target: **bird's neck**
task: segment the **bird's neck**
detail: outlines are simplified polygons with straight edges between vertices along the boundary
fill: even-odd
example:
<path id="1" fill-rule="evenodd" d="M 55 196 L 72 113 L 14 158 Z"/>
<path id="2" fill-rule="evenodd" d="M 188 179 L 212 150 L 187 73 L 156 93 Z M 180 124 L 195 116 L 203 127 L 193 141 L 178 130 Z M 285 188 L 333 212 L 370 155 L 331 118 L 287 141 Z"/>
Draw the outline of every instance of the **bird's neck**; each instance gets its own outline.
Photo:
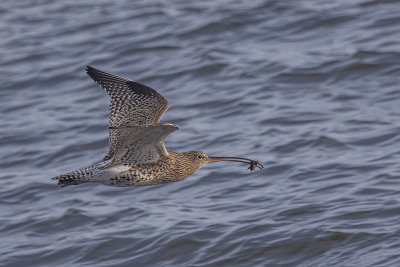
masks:
<path id="1" fill-rule="evenodd" d="M 171 171 L 176 174 L 176 178 L 180 180 L 182 180 L 193 173 L 197 170 L 185 156 L 184 153 L 176 152 L 177 151 L 168 150 L 170 161 L 171 159 Z"/>

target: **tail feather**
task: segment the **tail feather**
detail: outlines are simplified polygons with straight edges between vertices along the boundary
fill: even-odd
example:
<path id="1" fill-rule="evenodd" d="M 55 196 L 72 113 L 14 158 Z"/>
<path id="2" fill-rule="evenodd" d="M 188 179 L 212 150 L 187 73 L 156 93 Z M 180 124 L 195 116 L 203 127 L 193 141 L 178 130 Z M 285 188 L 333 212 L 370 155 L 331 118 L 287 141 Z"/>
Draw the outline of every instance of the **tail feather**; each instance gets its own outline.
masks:
<path id="1" fill-rule="evenodd" d="M 91 167 L 82 168 L 53 178 L 52 179 L 58 181 L 58 185 L 60 185 L 63 187 L 69 185 L 78 185 L 90 180 L 90 177 L 93 173 L 94 168 L 95 170 L 95 166 L 89 166 Z"/>
<path id="2" fill-rule="evenodd" d="M 56 177 L 52 178 L 52 180 L 57 180 L 59 185 L 63 187 L 69 185 L 78 185 L 87 182 L 93 182 L 95 177 L 98 175 L 100 170 L 108 163 L 107 161 L 103 161 L 92 166 L 87 167 L 76 170 Z"/>
<path id="3" fill-rule="evenodd" d="M 82 180 L 83 177 L 76 175 L 72 173 L 68 173 L 50 179 L 55 180 L 57 180 L 59 185 L 62 187 L 70 185 L 77 185 L 81 184 L 85 182 L 86 181 Z"/>

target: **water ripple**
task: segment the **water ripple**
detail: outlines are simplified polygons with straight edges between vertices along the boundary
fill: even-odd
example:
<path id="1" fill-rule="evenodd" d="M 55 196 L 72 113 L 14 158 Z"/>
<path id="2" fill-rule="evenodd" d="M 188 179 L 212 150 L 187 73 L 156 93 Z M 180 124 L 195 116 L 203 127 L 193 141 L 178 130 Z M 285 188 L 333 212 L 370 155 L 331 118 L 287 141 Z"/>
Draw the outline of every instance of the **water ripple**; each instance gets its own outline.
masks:
<path id="1" fill-rule="evenodd" d="M 95 3 L 5 0 L 0 9 L 0 46 L 3 52 L 1 64 L 0 111 L 2 115 L 0 133 L 0 202 L 2 206 L 0 253 L 5 266 L 138 266 L 394 266 L 400 264 L 398 236 L 399 194 L 398 108 L 400 99 L 399 35 L 400 7 L 397 1 L 288 1 L 260 0 L 249 2 L 226 1 L 170 2 L 148 1 L 143 3 L 121 0 L 111 4 L 104 0 Z M 163 119 L 180 125 L 181 129 L 167 138 L 167 147 L 178 151 L 201 150 L 211 155 L 242 156 L 258 159 L 266 167 L 262 171 L 248 172 L 243 164 L 212 164 L 181 182 L 152 187 L 116 188 L 93 184 L 59 188 L 49 178 L 64 172 L 97 162 L 108 150 L 108 99 L 105 92 L 86 77 L 84 69 L 87 64 L 137 80 L 155 88 L 167 98 L 171 106 Z"/>

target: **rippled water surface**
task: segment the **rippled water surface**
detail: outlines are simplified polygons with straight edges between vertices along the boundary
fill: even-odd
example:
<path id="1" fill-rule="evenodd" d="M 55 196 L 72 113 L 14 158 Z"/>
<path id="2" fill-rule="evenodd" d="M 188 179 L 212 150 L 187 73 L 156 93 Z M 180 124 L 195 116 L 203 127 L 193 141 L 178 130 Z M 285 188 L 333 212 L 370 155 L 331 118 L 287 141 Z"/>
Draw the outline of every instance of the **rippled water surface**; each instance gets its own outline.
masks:
<path id="1" fill-rule="evenodd" d="M 309 0 L 295 1 L 262 0 L 256 1 L 104 1 L 18 1 L 4 0 L 0 8 L 0 113 L 0 204 L 0 265 L 7 266 L 400 266 L 400 29 L 400 2 L 372 0 L 336 1 Z M 99 161 L 108 150 L 108 96 L 84 72 L 86 64 L 147 84 L 156 89 L 167 98 L 171 107 L 162 120 L 182 127 L 166 139 L 167 148 L 179 151 L 201 150 L 211 155 L 257 158 L 266 167 L 262 171 L 248 172 L 243 164 L 221 163 L 207 166 L 181 182 L 157 186 L 120 188 L 91 183 L 60 188 L 49 178 Z"/>

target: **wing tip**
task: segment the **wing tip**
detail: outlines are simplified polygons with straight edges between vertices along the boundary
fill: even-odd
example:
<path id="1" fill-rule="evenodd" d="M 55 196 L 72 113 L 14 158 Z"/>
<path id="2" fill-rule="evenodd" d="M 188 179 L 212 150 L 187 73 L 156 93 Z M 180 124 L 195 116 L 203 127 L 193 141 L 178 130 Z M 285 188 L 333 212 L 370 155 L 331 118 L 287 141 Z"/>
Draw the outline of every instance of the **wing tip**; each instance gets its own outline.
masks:
<path id="1" fill-rule="evenodd" d="M 179 126 L 174 124 L 168 123 L 162 123 L 163 126 L 166 126 L 174 128 L 175 130 L 179 130 L 181 128 Z"/>
<path id="2" fill-rule="evenodd" d="M 97 69 L 88 65 L 85 69 L 87 74 L 92 78 L 94 79 L 95 76 L 96 78 L 96 73 L 97 75 L 100 71 Z"/>
<path id="3" fill-rule="evenodd" d="M 86 65 L 86 71 L 87 73 L 95 82 L 99 84 L 102 82 L 109 82 L 121 84 L 127 84 L 125 83 L 130 82 L 132 81 L 128 79 L 117 75 L 105 72 L 95 68 L 88 65 L 87 67 Z"/>

